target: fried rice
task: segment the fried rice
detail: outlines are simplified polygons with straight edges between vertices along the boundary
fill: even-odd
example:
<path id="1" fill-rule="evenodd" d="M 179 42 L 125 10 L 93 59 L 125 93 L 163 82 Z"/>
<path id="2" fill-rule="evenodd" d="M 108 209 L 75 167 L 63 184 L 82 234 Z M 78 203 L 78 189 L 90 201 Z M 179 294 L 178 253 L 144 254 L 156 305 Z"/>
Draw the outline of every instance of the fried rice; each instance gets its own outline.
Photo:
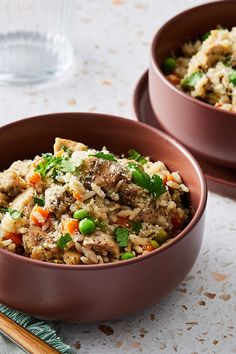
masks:
<path id="1" fill-rule="evenodd" d="M 0 174 L 0 247 L 32 259 L 53 263 L 74 265 L 81 264 L 99 264 L 126 260 L 144 255 L 158 248 L 162 247 L 180 232 L 190 220 L 192 212 L 190 204 L 189 191 L 188 187 L 184 184 L 178 171 L 170 172 L 162 161 L 152 162 L 149 157 L 145 157 L 133 149 L 129 150 L 127 156 L 116 156 L 108 151 L 105 147 L 101 150 L 92 149 L 81 143 L 56 137 L 54 147 L 54 153 L 45 153 L 30 160 L 16 161 L 6 170 Z"/>

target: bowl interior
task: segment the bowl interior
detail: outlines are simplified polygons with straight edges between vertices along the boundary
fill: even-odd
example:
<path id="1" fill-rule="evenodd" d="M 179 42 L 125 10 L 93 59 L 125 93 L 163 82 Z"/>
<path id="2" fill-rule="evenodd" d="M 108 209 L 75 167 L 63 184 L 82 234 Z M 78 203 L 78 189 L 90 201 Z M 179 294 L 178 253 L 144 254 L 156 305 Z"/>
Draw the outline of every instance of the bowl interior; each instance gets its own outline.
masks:
<path id="1" fill-rule="evenodd" d="M 165 58 L 173 51 L 177 51 L 187 40 L 192 39 L 200 38 L 203 34 L 219 25 L 223 27 L 230 28 L 236 25 L 235 17 L 236 5 L 236 1 L 232 0 L 224 0 L 222 1 L 217 1 L 201 5 L 185 11 L 176 16 L 165 24 L 158 32 L 155 37 L 153 42 L 152 53 L 154 61 L 160 66 Z"/>
<path id="2" fill-rule="evenodd" d="M 185 184 L 189 186 L 191 190 L 191 202 L 196 211 L 204 196 L 205 180 L 197 163 L 189 153 L 176 142 L 161 132 L 157 130 L 140 123 L 125 119 L 100 114 L 80 113 L 58 113 L 30 118 L 15 122 L 0 128 L 0 148 L 3 153 L 1 157 L 0 166 L 0 170 L 9 167 L 12 162 L 19 159 L 24 159 L 31 158 L 38 154 L 52 151 L 54 140 L 57 136 L 74 140 L 84 143 L 91 147 L 98 148 L 105 146 L 113 152 L 117 154 L 126 154 L 130 148 L 134 148 L 155 161 L 160 160 L 164 162 L 171 171 L 179 171 L 183 178 Z"/>

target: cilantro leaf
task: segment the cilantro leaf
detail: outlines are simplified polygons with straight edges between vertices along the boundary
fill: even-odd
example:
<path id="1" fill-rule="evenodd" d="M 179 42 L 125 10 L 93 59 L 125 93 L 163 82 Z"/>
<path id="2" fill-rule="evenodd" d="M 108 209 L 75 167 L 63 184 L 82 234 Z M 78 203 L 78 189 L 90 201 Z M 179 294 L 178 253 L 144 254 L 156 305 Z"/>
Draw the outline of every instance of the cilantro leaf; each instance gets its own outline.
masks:
<path id="1" fill-rule="evenodd" d="M 161 177 L 155 174 L 152 178 L 151 181 L 151 190 L 150 190 L 152 194 L 155 198 L 158 198 L 167 191 L 165 186 Z"/>
<path id="2" fill-rule="evenodd" d="M 7 213 L 7 208 L 0 208 L 0 213 L 4 214 Z"/>
<path id="3" fill-rule="evenodd" d="M 132 181 L 137 185 L 147 190 L 151 193 L 154 198 L 158 198 L 168 190 L 166 188 L 161 177 L 155 174 L 151 177 L 146 173 L 140 169 L 137 165 L 133 164 L 129 164 L 128 167 L 131 168 L 132 172 Z"/>
<path id="4" fill-rule="evenodd" d="M 209 32 L 208 30 L 201 38 L 202 42 L 206 40 L 211 34 L 210 30 Z"/>
<path id="5" fill-rule="evenodd" d="M 181 86 L 184 88 L 186 88 L 192 90 L 194 89 L 196 84 L 197 84 L 197 82 L 203 75 L 203 73 L 201 72 L 195 72 L 189 76 L 185 77 L 181 82 Z"/>
<path id="6" fill-rule="evenodd" d="M 127 228 L 117 227 L 113 230 L 115 237 L 116 241 L 119 245 L 121 247 L 126 247 L 128 245 L 128 241 L 129 231 Z"/>
<path id="7" fill-rule="evenodd" d="M 138 221 L 132 221 L 130 222 L 132 230 L 135 234 L 139 234 L 139 233 L 142 228 L 142 223 Z"/>
<path id="8" fill-rule="evenodd" d="M 38 171 L 43 179 L 47 176 L 46 175 L 50 173 L 55 179 L 56 175 L 57 177 L 58 171 L 65 172 L 74 172 L 76 168 L 76 167 L 73 161 L 67 157 L 63 156 L 59 157 L 57 157 L 49 153 L 42 155 L 42 159 L 41 160 L 38 164 L 35 169 L 35 171 Z"/>
<path id="9" fill-rule="evenodd" d="M 113 154 L 107 153 L 99 152 L 95 154 L 91 154 L 88 156 L 91 156 L 104 159 L 107 160 L 117 162 L 117 160 L 114 156 Z"/>
<path id="10" fill-rule="evenodd" d="M 37 205 L 43 207 L 45 205 L 45 201 L 44 198 L 42 198 L 34 197 L 34 205 Z"/>
<path id="11" fill-rule="evenodd" d="M 128 152 L 130 156 L 129 157 L 128 159 L 137 161 L 138 162 L 142 164 L 142 165 L 146 163 L 147 161 L 140 153 L 133 149 L 130 149 Z"/>
<path id="12" fill-rule="evenodd" d="M 231 74 L 229 75 L 229 79 L 230 83 L 232 83 L 235 87 L 236 85 L 236 70 L 233 70 Z"/>
<path id="13" fill-rule="evenodd" d="M 63 146 L 62 144 L 61 149 L 65 152 L 70 156 L 72 155 L 72 150 L 67 147 L 64 145 Z"/>
<path id="14" fill-rule="evenodd" d="M 63 159 L 60 164 L 60 170 L 63 172 L 74 172 L 76 168 L 75 163 L 71 160 L 69 160 Z"/>
<path id="15" fill-rule="evenodd" d="M 64 234 L 63 236 L 63 233 L 57 241 L 57 247 L 61 250 L 62 250 L 66 247 L 68 242 L 72 241 L 72 239 L 69 233 Z"/>
<path id="16" fill-rule="evenodd" d="M 7 211 L 10 215 L 12 218 L 12 219 L 16 220 L 20 218 L 22 216 L 22 212 L 11 208 L 8 208 Z"/>

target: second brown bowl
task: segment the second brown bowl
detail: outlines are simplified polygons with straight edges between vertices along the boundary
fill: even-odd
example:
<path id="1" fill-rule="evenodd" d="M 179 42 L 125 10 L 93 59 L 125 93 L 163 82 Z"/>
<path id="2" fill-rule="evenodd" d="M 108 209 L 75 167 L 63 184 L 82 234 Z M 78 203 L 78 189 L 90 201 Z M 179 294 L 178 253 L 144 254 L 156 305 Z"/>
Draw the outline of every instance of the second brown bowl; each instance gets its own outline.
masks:
<path id="1" fill-rule="evenodd" d="M 235 15 L 236 9 L 236 1 L 232 0 L 226 0 L 209 3 L 195 7 L 179 14 L 166 23 L 157 33 L 153 39 L 149 72 L 149 93 L 153 109 L 164 129 L 186 146 L 209 161 L 224 166 L 236 169 L 236 141 L 235 137 L 236 127 L 236 114 L 219 109 L 191 97 L 179 90 L 167 80 L 162 72 L 161 67 L 164 59 L 169 56 L 171 52 L 177 50 L 190 38 L 197 38 L 202 36 L 206 32 L 220 24 L 223 27 L 230 28 L 236 25 Z"/>

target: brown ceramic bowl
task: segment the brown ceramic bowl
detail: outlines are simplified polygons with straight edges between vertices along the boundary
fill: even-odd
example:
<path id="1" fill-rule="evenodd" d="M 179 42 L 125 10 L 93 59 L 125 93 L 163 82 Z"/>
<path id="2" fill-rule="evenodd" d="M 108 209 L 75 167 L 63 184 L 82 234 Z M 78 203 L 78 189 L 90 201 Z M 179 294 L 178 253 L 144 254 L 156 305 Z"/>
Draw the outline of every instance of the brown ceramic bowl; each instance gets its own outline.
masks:
<path id="1" fill-rule="evenodd" d="M 105 145 L 115 153 L 125 153 L 131 146 L 155 160 L 159 159 L 166 162 L 169 169 L 180 171 L 185 183 L 190 187 L 192 204 L 195 210 L 195 215 L 189 224 L 179 235 L 163 248 L 132 260 L 102 265 L 79 265 L 75 266 L 59 265 L 32 260 L 0 249 L 0 302 L 9 306 L 46 320 L 61 320 L 87 322 L 94 322 L 118 318 L 140 310 L 158 301 L 172 291 L 184 278 L 193 266 L 200 249 L 203 233 L 205 208 L 207 195 L 204 177 L 196 161 L 186 150 L 173 140 L 158 130 L 137 122 L 112 116 L 86 113 L 63 113 L 35 117 L 15 122 L 0 128 L 0 150 L 5 153 L 1 155 L 0 170 L 10 165 L 14 160 L 33 157 L 37 153 L 51 151 L 54 138 L 59 136 L 80 141 L 92 147 L 101 147 Z"/>
<path id="2" fill-rule="evenodd" d="M 223 1 L 217 1 L 198 6 L 181 13 L 173 18 L 160 28 L 153 40 L 152 44 L 150 65 L 149 70 L 149 93 L 153 109 L 164 129 L 169 133 L 194 152 L 201 155 L 206 159 L 214 163 L 232 168 L 236 168 L 236 141 L 235 137 L 236 127 L 236 114 L 219 109 L 189 96 L 185 93 L 180 91 L 165 78 L 161 68 L 163 61 L 174 50 L 178 50 L 189 38 L 198 38 L 211 29 L 215 29 L 218 24 L 230 28 L 236 25 L 236 1 L 225 0 Z"/>

